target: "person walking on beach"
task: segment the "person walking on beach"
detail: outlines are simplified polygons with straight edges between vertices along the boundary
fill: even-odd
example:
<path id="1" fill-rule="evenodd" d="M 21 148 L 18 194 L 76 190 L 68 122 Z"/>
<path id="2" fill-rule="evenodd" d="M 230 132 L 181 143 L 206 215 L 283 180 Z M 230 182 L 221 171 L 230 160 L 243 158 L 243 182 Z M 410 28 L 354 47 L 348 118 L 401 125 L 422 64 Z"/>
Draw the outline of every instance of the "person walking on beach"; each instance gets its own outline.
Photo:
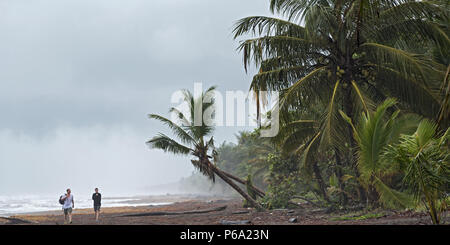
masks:
<path id="1" fill-rule="evenodd" d="M 95 188 L 95 192 L 92 196 L 92 199 L 94 203 L 94 209 L 96 222 L 98 222 L 99 218 L 100 209 L 101 205 L 101 195 L 98 191 L 98 188 Z"/>
<path id="2" fill-rule="evenodd" d="M 67 188 L 67 193 L 64 195 L 66 196 L 61 199 L 64 201 L 63 207 L 64 215 L 64 224 L 66 224 L 67 222 L 67 217 L 68 219 L 68 223 L 72 223 L 72 210 L 74 207 L 74 198 L 72 193 L 71 192 L 70 187 L 68 190 Z"/>

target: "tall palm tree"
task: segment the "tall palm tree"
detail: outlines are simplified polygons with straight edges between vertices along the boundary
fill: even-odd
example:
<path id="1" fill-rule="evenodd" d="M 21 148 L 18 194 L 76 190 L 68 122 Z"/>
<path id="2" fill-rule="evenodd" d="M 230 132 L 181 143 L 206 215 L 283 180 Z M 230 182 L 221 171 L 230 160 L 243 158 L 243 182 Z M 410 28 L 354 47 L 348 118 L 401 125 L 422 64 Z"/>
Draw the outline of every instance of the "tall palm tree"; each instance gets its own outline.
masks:
<path id="1" fill-rule="evenodd" d="M 420 43 L 432 43 L 445 51 L 450 45 L 448 34 L 448 26 L 433 20 L 438 19 L 448 20 L 448 9 L 439 2 L 406 0 L 270 0 L 270 11 L 283 17 L 252 16 L 239 20 L 234 30 L 235 38 L 252 35 L 257 38 L 243 40 L 238 48 L 243 54 L 245 70 L 253 62 L 261 71 L 252 78 L 251 90 L 283 91 L 281 103 L 283 110 L 298 110 L 320 102 L 324 104 L 323 115 L 319 123 L 318 139 L 321 148 L 330 147 L 335 151 L 337 164 L 351 166 L 358 175 L 355 156 L 356 143 L 352 136 L 352 130 L 339 114 L 340 109 L 354 121 L 362 109 L 371 109 L 388 97 L 399 98 L 398 106 L 408 111 L 413 111 L 430 118 L 435 118 L 441 107 L 442 99 L 439 93 L 446 67 L 434 61 L 424 53 L 415 53 L 411 47 Z"/>
<path id="2" fill-rule="evenodd" d="M 146 143 L 152 148 L 161 149 L 167 152 L 183 155 L 191 155 L 195 158 L 190 161 L 194 167 L 200 171 L 204 175 L 208 177 L 211 181 L 215 182 L 215 174 L 223 180 L 245 198 L 248 202 L 259 210 L 263 210 L 262 206 L 259 204 L 236 184 L 230 178 L 237 178 L 234 180 L 245 182 L 234 176 L 219 169 L 215 166 L 217 155 L 214 144 L 214 140 L 212 136 L 208 139 L 206 138 L 212 134 L 214 128 L 203 122 L 203 114 L 214 106 L 214 102 L 204 102 L 203 98 L 213 91 L 216 87 L 212 87 L 207 90 L 198 98 L 194 98 L 192 94 L 188 91 L 184 91 L 184 99 L 188 106 L 189 110 L 189 117 L 176 108 L 171 108 L 170 113 L 176 113 L 181 124 L 180 125 L 162 116 L 154 114 L 149 115 L 150 119 L 155 119 L 163 123 L 168 126 L 180 141 L 180 143 L 161 132 Z M 202 122 L 200 126 L 194 125 L 194 119 L 196 115 L 202 117 Z M 196 114 L 196 108 L 201 108 L 200 115 Z"/>

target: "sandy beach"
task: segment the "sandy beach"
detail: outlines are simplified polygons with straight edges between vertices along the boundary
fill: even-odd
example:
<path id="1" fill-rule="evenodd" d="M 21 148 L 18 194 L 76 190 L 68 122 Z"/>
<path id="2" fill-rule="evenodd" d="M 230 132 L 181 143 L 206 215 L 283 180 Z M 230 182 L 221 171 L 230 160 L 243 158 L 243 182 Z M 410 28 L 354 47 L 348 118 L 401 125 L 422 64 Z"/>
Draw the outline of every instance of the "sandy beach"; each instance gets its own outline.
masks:
<path id="1" fill-rule="evenodd" d="M 419 213 L 407 211 L 400 212 L 388 211 L 376 211 L 336 212 L 330 213 L 325 209 L 316 208 L 305 203 L 294 209 L 282 209 L 259 212 L 253 209 L 242 207 L 242 200 L 234 198 L 190 196 L 174 196 L 159 196 L 143 198 L 145 201 L 166 202 L 171 204 L 152 206 L 120 207 L 102 208 L 100 223 L 95 222 L 93 209 L 74 209 L 72 225 L 209 225 L 232 224 L 265 225 L 321 225 L 354 224 L 370 225 L 374 224 L 399 225 L 422 225 L 431 224 L 429 216 L 425 213 Z M 63 225 L 64 221 L 61 210 L 16 215 L 5 218 L 0 218 L 0 224 L 7 225 Z M 449 224 L 448 216 L 445 222 Z"/>

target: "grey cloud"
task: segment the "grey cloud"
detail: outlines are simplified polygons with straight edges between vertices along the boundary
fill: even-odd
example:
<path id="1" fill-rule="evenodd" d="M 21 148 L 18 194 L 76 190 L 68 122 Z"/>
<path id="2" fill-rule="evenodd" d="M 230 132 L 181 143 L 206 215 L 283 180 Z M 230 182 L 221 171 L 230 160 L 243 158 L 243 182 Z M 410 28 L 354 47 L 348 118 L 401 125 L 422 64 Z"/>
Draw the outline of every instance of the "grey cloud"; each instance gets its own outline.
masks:
<path id="1" fill-rule="evenodd" d="M 2 0 L 0 4 L 0 60 L 0 147 L 1 185 L 0 194 L 10 187 L 20 185 L 19 180 L 30 179 L 22 185 L 27 186 L 42 177 L 51 182 L 41 184 L 43 189 L 61 183 L 60 171 L 71 170 L 73 183 L 84 178 L 91 179 L 94 171 L 87 166 L 99 166 L 105 181 L 123 173 L 130 186 L 165 182 L 157 177 L 174 172 L 173 178 L 189 175 L 192 170 L 188 158 L 179 158 L 146 148 L 144 141 L 165 128 L 145 118 L 147 113 L 159 113 L 167 115 L 171 93 L 182 88 L 193 89 L 193 82 L 203 82 L 205 87 L 218 84 L 220 90 L 247 90 L 252 75 L 243 72 L 241 57 L 236 51 L 237 42 L 232 39 L 231 28 L 236 19 L 250 15 L 267 14 L 268 0 L 233 0 L 229 1 L 205 0 L 40 0 L 33 1 L 19 0 Z M 233 140 L 234 134 L 241 128 L 219 128 L 217 132 L 216 141 Z M 121 138 L 130 142 L 130 147 L 121 146 Z M 118 153 L 121 157 L 109 158 L 111 152 Z M 118 125 L 129 130 L 116 132 Z M 144 172 L 160 173 L 153 178 Z M 45 171 L 40 171 L 34 166 L 46 166 Z M 63 159 L 78 159 L 77 161 L 63 161 Z M 82 157 L 85 151 L 89 152 L 88 157 Z M 22 154 L 25 149 L 31 154 Z M 132 171 L 139 171 L 135 177 Z M 93 152 L 88 149 L 100 149 Z"/>

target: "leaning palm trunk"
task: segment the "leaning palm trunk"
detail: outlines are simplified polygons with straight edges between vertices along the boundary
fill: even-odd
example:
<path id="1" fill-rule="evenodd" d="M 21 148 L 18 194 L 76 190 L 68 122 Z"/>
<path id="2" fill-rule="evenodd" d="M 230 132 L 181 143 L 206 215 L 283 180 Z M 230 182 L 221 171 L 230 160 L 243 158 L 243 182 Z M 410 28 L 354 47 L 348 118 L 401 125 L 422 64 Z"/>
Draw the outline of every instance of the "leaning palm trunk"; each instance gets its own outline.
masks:
<path id="1" fill-rule="evenodd" d="M 223 171 L 221 172 L 227 177 L 241 184 L 246 185 L 248 184 L 247 181 L 244 180 L 227 172 Z M 265 192 L 256 187 L 252 185 L 249 186 L 258 196 L 263 197 L 265 196 Z"/>
<path id="2" fill-rule="evenodd" d="M 241 195 L 245 200 L 258 210 L 264 210 L 264 208 L 251 197 L 229 178 L 226 173 L 211 164 L 212 167 L 211 168 L 213 172 L 229 185 Z"/>

